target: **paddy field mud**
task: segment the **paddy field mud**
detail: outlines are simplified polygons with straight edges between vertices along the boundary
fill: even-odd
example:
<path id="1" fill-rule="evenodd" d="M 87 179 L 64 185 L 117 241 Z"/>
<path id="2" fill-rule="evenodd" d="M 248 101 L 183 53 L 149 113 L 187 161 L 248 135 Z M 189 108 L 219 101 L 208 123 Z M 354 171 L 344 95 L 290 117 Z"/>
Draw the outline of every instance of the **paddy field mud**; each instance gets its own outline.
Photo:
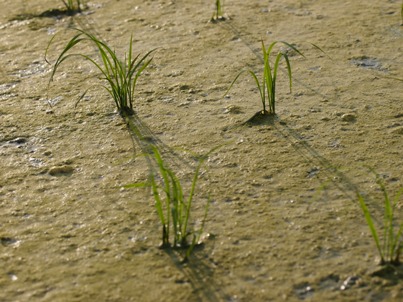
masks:
<path id="1" fill-rule="evenodd" d="M 402 187 L 403 95 L 403 28 L 400 13 L 401 1 L 332 1 L 320 0 L 224 1 L 224 9 L 229 18 L 225 22 L 210 23 L 214 1 L 149 0 L 89 1 L 82 13 L 69 16 L 53 10 L 63 10 L 62 1 L 0 0 L 0 288 L 0 301 L 352 301 L 398 301 L 403 296 L 402 267 L 384 268 L 378 265 L 378 254 L 356 197 L 357 192 L 363 194 L 378 226 L 382 225 L 383 197 L 371 168 L 378 172 L 392 197 Z M 191 221 L 199 225 L 209 194 L 211 199 L 201 247 L 196 248 L 188 263 L 181 263 L 181 252 L 159 249 L 161 230 L 150 190 L 146 188 L 122 189 L 127 184 L 148 181 L 149 169 L 144 152 L 144 141 L 157 146 L 188 192 L 197 157 L 218 146 L 202 168 Z M 53 64 L 67 42 L 75 33 L 74 28 L 81 28 L 96 35 L 123 57 L 132 35 L 136 55 L 156 48 L 151 65 L 139 79 L 135 102 L 136 122 L 141 138 L 132 135 L 117 112 L 95 67 L 82 59 L 66 60 L 48 87 L 52 66 L 45 61 L 44 54 L 50 39 L 56 35 L 48 52 L 48 60 Z M 261 39 L 268 45 L 274 41 L 284 41 L 295 44 L 306 57 L 290 53 L 293 76 L 292 93 L 288 88 L 285 64 L 280 66 L 277 87 L 277 114 L 276 118 L 247 122 L 261 107 L 258 90 L 252 78 L 245 74 L 241 76 L 228 94 L 223 96 L 236 75 L 245 68 L 262 73 Z M 97 50 L 91 45 L 82 45 L 78 50 L 96 58 Z M 397 201 L 396 215 L 401 222 L 403 201 Z M 319 46 L 325 53 L 319 52 L 311 43 Z M 274 51 L 288 51 L 279 45 Z"/>

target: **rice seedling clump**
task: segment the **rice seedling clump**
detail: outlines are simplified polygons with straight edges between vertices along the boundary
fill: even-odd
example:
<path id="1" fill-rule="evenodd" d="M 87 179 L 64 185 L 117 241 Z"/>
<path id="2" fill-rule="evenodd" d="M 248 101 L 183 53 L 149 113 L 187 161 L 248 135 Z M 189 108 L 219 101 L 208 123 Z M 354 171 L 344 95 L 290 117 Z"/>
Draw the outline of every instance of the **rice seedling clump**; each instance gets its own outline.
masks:
<path id="1" fill-rule="evenodd" d="M 215 10 L 212 17 L 211 16 L 210 22 L 215 23 L 220 21 L 224 21 L 229 18 L 225 16 L 223 8 L 223 4 L 221 0 L 216 0 L 215 3 Z"/>
<path id="2" fill-rule="evenodd" d="M 207 201 L 204 210 L 204 215 L 201 221 L 201 225 L 198 229 L 192 228 L 190 219 L 196 187 L 199 177 L 201 167 L 207 155 L 201 157 L 195 171 L 190 186 L 190 190 L 187 197 L 185 197 L 183 183 L 177 176 L 163 159 L 157 147 L 153 146 L 151 155 L 157 166 L 157 171 L 151 171 L 149 183 L 137 183 L 124 186 L 126 188 L 149 186 L 151 187 L 155 208 L 161 225 L 162 235 L 161 248 L 186 249 L 185 261 L 190 256 L 195 246 L 199 244 L 207 216 L 209 201 Z M 150 154 L 145 155 L 150 157 Z"/>
<path id="3" fill-rule="evenodd" d="M 284 58 L 286 63 L 289 80 L 289 86 L 291 92 L 292 84 L 292 73 L 288 53 L 284 51 L 281 51 L 276 55 L 274 65 L 271 64 L 270 60 L 270 56 L 272 52 L 273 48 L 279 41 L 272 42 L 267 49 L 263 41 L 262 42 L 262 49 L 264 65 L 263 74 L 261 84 L 255 72 L 251 70 L 247 70 L 254 80 L 259 91 L 262 105 L 262 109 L 259 114 L 266 115 L 276 115 L 276 86 L 277 76 L 279 64 L 281 59 Z M 284 44 L 301 56 L 303 55 L 296 47 L 286 42 L 279 42 Z M 228 89 L 225 94 L 227 94 L 234 84 L 239 77 L 246 70 L 242 70 L 235 78 Z"/>
<path id="4" fill-rule="evenodd" d="M 75 0 L 62 0 L 63 3 L 67 11 L 67 13 L 71 15 L 75 13 L 76 12 L 81 12 L 81 1 L 79 0 L 73 1 Z"/>
<path id="5" fill-rule="evenodd" d="M 134 101 L 134 97 L 137 81 L 141 74 L 145 70 L 152 60 L 149 56 L 155 49 L 148 52 L 143 56 L 133 56 L 133 38 L 130 38 L 128 54 L 125 55 L 123 60 L 119 59 L 115 52 L 109 46 L 94 35 L 80 29 L 76 29 L 78 32 L 67 44 L 57 59 L 53 67 L 49 83 L 53 80 L 56 72 L 62 63 L 68 59 L 76 57 L 81 57 L 91 62 L 101 73 L 106 82 L 103 86 L 112 97 L 119 113 L 123 116 L 129 116 L 134 114 L 134 110 L 133 105 Z M 100 62 L 84 53 L 71 53 L 72 49 L 82 42 L 89 42 L 95 45 L 98 51 Z M 53 36 L 46 50 L 45 57 L 54 38 Z"/>
<path id="6" fill-rule="evenodd" d="M 387 264 L 398 265 L 400 264 L 400 255 L 403 248 L 402 242 L 403 222 L 399 221 L 396 221 L 395 212 L 398 205 L 399 199 L 403 192 L 403 187 L 399 190 L 393 199 L 390 199 L 383 180 L 377 173 L 376 176 L 376 181 L 383 195 L 384 213 L 383 222 L 379 233 L 376 227 L 374 220 L 371 215 L 368 207 L 363 196 L 359 193 L 357 193 L 359 203 L 377 249 L 380 257 L 380 264 L 383 265 Z"/>

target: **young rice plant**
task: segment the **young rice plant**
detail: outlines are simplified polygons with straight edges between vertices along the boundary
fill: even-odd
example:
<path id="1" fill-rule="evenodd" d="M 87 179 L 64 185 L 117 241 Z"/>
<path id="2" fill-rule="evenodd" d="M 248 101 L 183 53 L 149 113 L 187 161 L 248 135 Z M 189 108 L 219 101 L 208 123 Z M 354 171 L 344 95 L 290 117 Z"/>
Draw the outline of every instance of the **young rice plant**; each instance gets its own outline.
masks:
<path id="1" fill-rule="evenodd" d="M 147 186 L 150 185 L 152 190 L 156 211 L 162 227 L 162 241 L 161 248 L 167 248 L 172 247 L 174 248 L 187 249 L 185 261 L 193 250 L 194 247 L 198 244 L 204 228 L 204 224 L 207 216 L 209 201 L 206 204 L 201 226 L 198 230 L 190 230 L 190 217 L 193 200 L 201 166 L 208 155 L 204 156 L 200 159 L 193 177 L 188 196 L 186 198 L 183 192 L 183 187 L 181 182 L 175 174 L 167 165 L 163 159 L 157 147 L 152 146 L 153 156 L 158 168 L 158 173 L 152 172 L 150 176 L 150 182 L 145 184 L 130 184 L 123 187 L 127 188 Z M 192 239 L 189 241 L 189 236 Z"/>
<path id="2" fill-rule="evenodd" d="M 215 3 L 215 11 L 211 19 L 210 18 L 210 22 L 225 21 L 226 18 L 224 17 L 222 1 L 220 0 L 216 0 Z"/>
<path id="3" fill-rule="evenodd" d="M 63 0 L 62 1 L 66 8 L 68 13 L 73 14 L 75 12 L 79 12 L 81 11 L 81 7 L 80 0 L 76 0 L 76 5 L 75 5 L 73 0 L 66 0 L 68 1 Z"/>
<path id="4" fill-rule="evenodd" d="M 357 193 L 360 205 L 374 241 L 381 259 L 380 264 L 383 265 L 385 264 L 400 265 L 400 254 L 403 248 L 402 241 L 403 222 L 397 222 L 395 216 L 395 210 L 400 197 L 403 192 L 403 188 L 399 190 L 395 197 L 391 200 L 382 179 L 377 175 L 377 182 L 383 194 L 384 202 L 384 214 L 382 232 L 382 239 L 380 236 L 375 226 L 374 221 L 365 202 L 364 198 L 361 194 Z"/>
<path id="5" fill-rule="evenodd" d="M 267 49 L 266 48 L 264 43 L 262 40 L 262 47 L 264 66 L 262 81 L 260 84 L 258 77 L 254 71 L 249 70 L 250 75 L 251 75 L 255 82 L 260 94 L 262 106 L 263 107 L 261 113 L 263 115 L 268 115 L 266 114 L 275 115 L 276 113 L 276 87 L 277 75 L 279 64 L 281 59 L 284 58 L 286 63 L 289 80 L 289 86 L 291 92 L 292 84 L 292 76 L 291 67 L 289 59 L 287 52 L 279 52 L 275 58 L 274 65 L 272 65 L 270 61 L 270 57 L 272 53 L 273 48 L 277 43 L 281 43 L 287 46 L 294 51 L 300 55 L 304 56 L 296 47 L 286 42 L 280 41 L 276 41 L 271 43 Z M 242 70 L 235 78 L 228 89 L 225 94 L 227 94 L 234 84 L 239 77 L 246 70 Z"/>
<path id="6" fill-rule="evenodd" d="M 149 56 L 155 49 L 148 52 L 140 58 L 141 55 L 133 56 L 133 41 L 131 36 L 129 47 L 129 52 L 125 56 L 123 60 L 119 59 L 114 51 L 105 43 L 93 35 L 80 29 L 76 29 L 78 32 L 67 44 L 57 59 L 53 67 L 49 83 L 53 80 L 55 74 L 61 64 L 68 59 L 75 57 L 81 57 L 91 62 L 101 73 L 108 85 L 102 85 L 112 97 L 119 113 L 123 116 L 129 116 L 134 114 L 133 106 L 134 100 L 134 95 L 137 81 L 141 74 L 145 70 L 152 60 Z M 83 53 L 71 53 L 72 49 L 81 43 L 86 41 L 95 44 L 98 51 L 101 63 L 92 58 L 88 55 Z M 49 43 L 45 53 L 45 59 L 49 48 L 55 36 L 54 36 Z"/>

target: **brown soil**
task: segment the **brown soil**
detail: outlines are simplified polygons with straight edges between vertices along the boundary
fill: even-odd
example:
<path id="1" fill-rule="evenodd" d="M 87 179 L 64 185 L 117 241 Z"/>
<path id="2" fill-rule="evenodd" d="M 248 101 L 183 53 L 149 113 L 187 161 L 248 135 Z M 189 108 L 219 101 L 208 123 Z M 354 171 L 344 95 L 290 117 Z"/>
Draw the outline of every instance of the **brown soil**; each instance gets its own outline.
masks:
<path id="1" fill-rule="evenodd" d="M 69 16 L 46 12 L 52 9 L 63 9 L 61 1 L 1 0 L 0 25 L 0 158 L 0 301 L 398 301 L 403 295 L 402 268 L 381 268 L 377 263 L 377 251 L 356 199 L 356 191 L 366 194 L 368 204 L 378 222 L 382 221 L 382 195 L 368 166 L 375 169 L 384 179 L 387 188 L 393 196 L 402 186 L 403 111 L 402 107 L 403 37 L 400 14 L 401 1 L 329 1 L 321 0 L 225 1 L 225 11 L 231 19 L 209 24 L 214 1 L 150 0 L 90 1 L 84 13 Z M 123 184 L 145 181 L 149 175 L 142 140 L 160 147 L 165 159 L 188 187 L 195 165 L 194 154 L 202 154 L 217 146 L 222 146 L 209 157 L 199 183 L 193 219 L 199 222 L 208 193 L 212 199 L 205 228 L 204 246 L 197 248 L 187 264 L 180 264 L 181 252 L 159 249 L 161 229 L 150 192 L 146 188 L 120 189 Z M 49 59 L 53 62 L 73 33 L 72 27 L 79 27 L 96 34 L 123 55 L 133 34 L 136 54 L 158 47 L 151 66 L 139 81 L 135 107 L 137 126 L 143 138 L 132 138 L 108 94 L 101 86 L 97 69 L 81 59 L 65 61 L 48 90 L 51 67 L 43 60 L 46 47 L 53 34 L 58 33 L 49 51 Z M 279 71 L 276 118 L 247 121 L 262 107 L 252 78 L 243 74 L 227 96 L 222 96 L 239 71 L 246 67 L 261 73 L 261 38 L 267 43 L 277 40 L 295 43 L 306 57 L 290 56 L 294 78 L 292 94 L 288 92 L 285 68 Z M 79 49 L 95 58 L 97 50 L 90 46 Z M 87 96 L 75 107 L 76 100 L 88 89 Z M 325 55 L 306 42 L 314 43 L 325 51 Z M 396 214 L 401 216 L 402 202 L 400 198 Z"/>

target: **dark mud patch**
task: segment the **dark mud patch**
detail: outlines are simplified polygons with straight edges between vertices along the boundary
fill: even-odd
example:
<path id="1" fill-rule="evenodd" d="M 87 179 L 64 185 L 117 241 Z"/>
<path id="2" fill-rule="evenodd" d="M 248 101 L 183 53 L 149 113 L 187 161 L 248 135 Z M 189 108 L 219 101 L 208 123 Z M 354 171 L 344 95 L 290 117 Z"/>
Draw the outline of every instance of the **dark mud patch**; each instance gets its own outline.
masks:
<path id="1" fill-rule="evenodd" d="M 9 144 L 20 145 L 27 143 L 27 138 L 25 137 L 19 137 L 12 139 L 8 141 Z"/>
<path id="2" fill-rule="evenodd" d="M 369 69 L 372 69 L 380 71 L 387 72 L 388 70 L 388 68 L 382 64 L 380 60 L 376 58 L 373 58 L 365 56 L 358 56 L 360 57 L 355 57 L 350 59 L 350 62 L 354 65 L 358 67 Z"/>
<path id="3" fill-rule="evenodd" d="M 306 282 L 302 282 L 304 283 L 299 284 L 294 287 L 294 292 L 295 294 L 300 300 L 304 300 L 313 296 L 314 292 L 314 290 L 312 286 L 308 283 Z"/>
<path id="4" fill-rule="evenodd" d="M 8 237 L 0 237 L 0 243 L 5 247 L 10 247 L 8 246 L 14 247 L 12 246 L 16 247 L 20 244 L 20 240 L 14 238 Z"/>
<path id="5" fill-rule="evenodd" d="M 14 92 L 16 87 L 19 82 L 20 81 L 15 81 L 15 82 L 0 84 L 0 100 L 8 99 L 9 98 L 16 95 Z"/>
<path id="6" fill-rule="evenodd" d="M 340 278 L 338 275 L 331 274 L 321 279 L 320 280 L 318 285 L 320 289 L 325 290 L 336 290 L 339 288 L 339 284 Z"/>

